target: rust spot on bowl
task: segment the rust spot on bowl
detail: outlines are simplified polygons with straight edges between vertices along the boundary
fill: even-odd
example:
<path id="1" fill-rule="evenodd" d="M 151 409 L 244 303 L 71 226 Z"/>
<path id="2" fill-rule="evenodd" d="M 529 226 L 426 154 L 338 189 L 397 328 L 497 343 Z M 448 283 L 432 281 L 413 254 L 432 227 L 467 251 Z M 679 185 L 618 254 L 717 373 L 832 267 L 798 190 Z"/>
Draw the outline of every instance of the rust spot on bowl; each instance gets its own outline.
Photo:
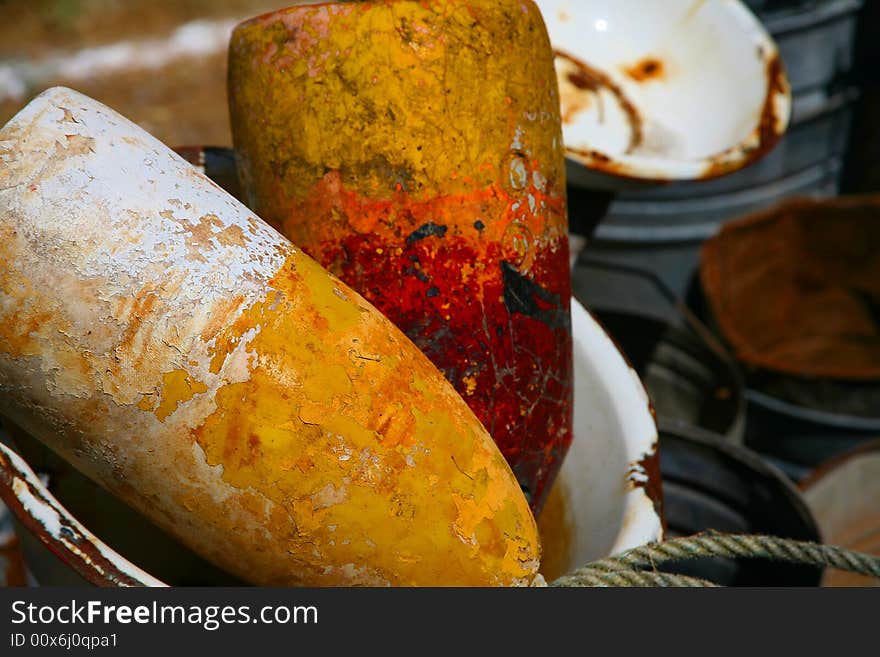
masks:
<path id="1" fill-rule="evenodd" d="M 661 59 L 649 56 L 642 59 L 632 65 L 623 68 L 626 75 L 635 81 L 643 83 L 662 79 L 666 73 L 666 68 L 664 63 Z"/>
<path id="2" fill-rule="evenodd" d="M 637 488 L 643 488 L 647 496 L 653 504 L 655 511 L 662 522 L 664 534 L 666 530 L 666 525 L 663 507 L 662 476 L 660 466 L 659 453 L 656 444 L 653 449 L 642 458 L 635 466 L 631 472 L 643 474 L 644 480 L 630 478 L 631 483 Z M 654 416 L 654 410 L 652 406 L 651 411 Z"/>
<path id="3" fill-rule="evenodd" d="M 780 124 L 784 121 L 779 115 L 776 105 L 776 100 L 779 95 L 786 96 L 789 92 L 789 86 L 782 61 L 778 54 L 774 54 L 768 61 L 766 68 L 767 83 L 768 87 L 759 127 L 760 141 L 760 149 L 769 149 L 779 139 L 781 132 Z"/>
<path id="4" fill-rule="evenodd" d="M 604 122 L 604 108 L 601 92 L 606 91 L 613 96 L 627 117 L 631 132 L 630 140 L 626 153 L 631 152 L 640 145 L 643 139 L 643 121 L 638 110 L 622 89 L 608 74 L 565 52 L 556 49 L 555 54 L 556 60 L 562 60 L 567 69 L 561 79 L 560 92 L 563 123 L 570 124 L 578 114 L 588 108 L 591 98 L 597 103 L 598 119 L 600 123 Z"/>
<path id="5" fill-rule="evenodd" d="M 759 160 L 774 148 L 786 130 L 790 100 L 790 86 L 779 54 L 759 47 L 758 55 L 765 63 L 766 91 L 758 120 L 750 133 L 737 144 L 716 154 L 694 161 L 700 168 L 696 180 L 708 180 L 734 172 Z M 628 148 L 620 156 L 632 154 L 644 142 L 644 120 L 636 107 L 613 80 L 605 73 L 564 52 L 557 50 L 556 55 L 563 123 L 572 124 L 577 115 L 590 107 L 590 101 L 598 103 L 599 122 L 603 123 L 602 91 L 611 92 L 629 119 L 632 135 Z M 658 183 L 672 182 L 672 178 L 643 170 L 639 166 L 590 148 L 580 148 L 567 145 L 566 152 L 569 157 L 586 168 L 625 179 Z M 669 67 L 659 58 L 650 55 L 629 66 L 622 67 L 622 72 L 629 78 L 641 83 L 661 80 L 669 74 Z"/>

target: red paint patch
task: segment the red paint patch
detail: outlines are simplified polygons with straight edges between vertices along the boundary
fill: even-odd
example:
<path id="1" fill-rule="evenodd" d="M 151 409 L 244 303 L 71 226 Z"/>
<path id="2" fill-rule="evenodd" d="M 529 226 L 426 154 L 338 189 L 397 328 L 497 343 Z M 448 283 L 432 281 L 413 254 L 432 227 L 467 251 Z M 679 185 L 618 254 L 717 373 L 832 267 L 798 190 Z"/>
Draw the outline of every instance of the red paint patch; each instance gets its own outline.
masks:
<path id="1" fill-rule="evenodd" d="M 502 245 L 490 244 L 485 255 L 480 259 L 471 238 L 433 228 L 424 238 L 390 243 L 375 234 L 351 234 L 340 242 L 325 243 L 321 249 L 325 262 L 331 262 L 343 278 L 388 317 L 442 370 L 491 434 L 531 498 L 533 509 L 539 509 L 571 442 L 572 351 L 569 315 L 570 291 L 568 261 L 558 253 L 565 245 L 552 243 L 535 255 L 527 280 L 539 293 L 524 299 L 522 289 L 511 291 L 508 281 L 506 298 Z"/>

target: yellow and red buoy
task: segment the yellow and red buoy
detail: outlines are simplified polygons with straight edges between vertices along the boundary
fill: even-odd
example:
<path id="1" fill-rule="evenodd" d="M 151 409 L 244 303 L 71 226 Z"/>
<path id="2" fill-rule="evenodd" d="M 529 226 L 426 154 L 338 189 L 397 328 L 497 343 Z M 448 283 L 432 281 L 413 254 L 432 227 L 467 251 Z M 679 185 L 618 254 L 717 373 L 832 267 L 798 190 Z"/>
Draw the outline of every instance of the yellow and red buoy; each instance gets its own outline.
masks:
<path id="1" fill-rule="evenodd" d="M 255 18 L 236 27 L 230 46 L 229 90 L 233 132 L 244 189 L 254 210 L 379 308 L 444 372 L 494 438 L 538 511 L 572 438 L 572 362 L 569 261 L 563 147 L 553 55 L 540 13 L 530 0 L 379 0 L 359 3 L 333 2 L 293 7 Z"/>

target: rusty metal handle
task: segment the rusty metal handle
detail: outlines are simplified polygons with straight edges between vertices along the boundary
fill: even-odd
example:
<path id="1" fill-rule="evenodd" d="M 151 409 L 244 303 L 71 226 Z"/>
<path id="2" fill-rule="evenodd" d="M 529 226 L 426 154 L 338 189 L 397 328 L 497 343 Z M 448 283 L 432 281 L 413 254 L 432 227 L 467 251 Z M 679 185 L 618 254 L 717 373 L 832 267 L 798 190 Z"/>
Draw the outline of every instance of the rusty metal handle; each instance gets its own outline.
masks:
<path id="1" fill-rule="evenodd" d="M 163 587 L 167 585 L 139 568 L 120 555 L 95 536 L 72 516 L 68 510 L 52 495 L 25 461 L 5 444 L 0 441 L 0 498 L 23 526 L 34 535 L 53 553 L 90 583 L 101 587 L 127 587 L 132 586 Z"/>

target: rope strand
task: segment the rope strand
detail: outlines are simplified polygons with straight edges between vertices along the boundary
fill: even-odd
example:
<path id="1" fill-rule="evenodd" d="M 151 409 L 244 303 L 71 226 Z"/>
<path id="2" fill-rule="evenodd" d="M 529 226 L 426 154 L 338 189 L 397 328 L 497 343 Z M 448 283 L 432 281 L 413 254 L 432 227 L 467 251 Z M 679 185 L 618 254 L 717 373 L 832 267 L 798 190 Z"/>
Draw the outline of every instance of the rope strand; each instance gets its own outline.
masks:
<path id="1" fill-rule="evenodd" d="M 686 588 L 717 587 L 718 585 L 710 581 L 688 576 L 647 571 L 631 570 L 593 570 L 587 567 L 557 580 L 550 586 L 559 587 L 682 587 Z"/>
<path id="2" fill-rule="evenodd" d="M 625 552 L 617 556 L 592 563 L 554 581 L 550 586 L 560 587 L 615 586 L 715 586 L 715 584 L 700 579 L 656 572 L 656 567 L 664 563 L 694 559 L 703 557 L 763 559 L 796 564 L 829 567 L 880 579 L 880 557 L 856 552 L 838 547 L 761 535 L 729 535 L 710 532 L 641 546 Z"/>

